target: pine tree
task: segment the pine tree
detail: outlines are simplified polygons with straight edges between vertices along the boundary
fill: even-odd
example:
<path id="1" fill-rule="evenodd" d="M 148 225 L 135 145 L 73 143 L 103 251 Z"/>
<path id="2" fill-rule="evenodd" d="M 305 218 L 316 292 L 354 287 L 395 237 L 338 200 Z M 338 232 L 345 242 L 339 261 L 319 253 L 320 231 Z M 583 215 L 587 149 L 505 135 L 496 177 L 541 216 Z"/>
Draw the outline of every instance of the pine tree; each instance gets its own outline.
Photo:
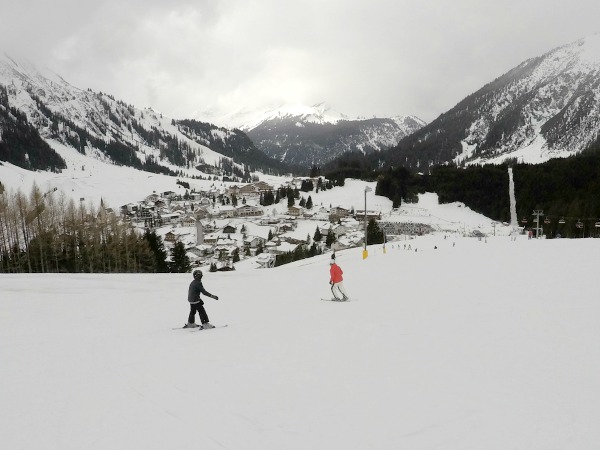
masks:
<path id="1" fill-rule="evenodd" d="M 146 230 L 142 238 L 147 241 L 151 251 L 153 255 L 155 272 L 162 273 L 169 272 L 169 268 L 168 264 L 166 260 L 168 255 L 166 251 L 161 237 L 157 235 L 155 231 Z"/>
<path id="2" fill-rule="evenodd" d="M 177 242 L 171 251 L 171 256 L 170 271 L 173 273 L 185 273 L 191 271 L 191 263 L 189 257 L 187 256 L 185 248 L 182 242 Z"/>
<path id="3" fill-rule="evenodd" d="M 313 236 L 313 241 L 316 242 L 320 242 L 322 238 L 322 235 L 318 226 L 317 225 L 316 230 Z"/>
<path id="4" fill-rule="evenodd" d="M 384 242 L 384 234 L 375 220 L 376 219 L 370 219 L 367 226 L 367 244 L 380 244 Z"/>
<path id="5" fill-rule="evenodd" d="M 337 239 L 336 238 L 335 234 L 331 228 L 330 228 L 327 235 L 325 244 L 329 249 L 333 243 L 335 243 Z"/>

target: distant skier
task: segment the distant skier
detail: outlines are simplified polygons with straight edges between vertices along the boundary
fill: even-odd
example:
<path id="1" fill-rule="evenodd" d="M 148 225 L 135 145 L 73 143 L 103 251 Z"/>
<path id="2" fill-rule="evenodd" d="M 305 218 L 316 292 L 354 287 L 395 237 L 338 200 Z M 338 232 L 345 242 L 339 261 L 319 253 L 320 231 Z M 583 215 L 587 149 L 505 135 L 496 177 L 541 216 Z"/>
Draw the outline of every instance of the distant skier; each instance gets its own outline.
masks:
<path id="1" fill-rule="evenodd" d="M 336 263 L 333 257 L 330 261 L 330 280 L 331 290 L 335 300 L 340 301 L 345 301 L 349 298 L 347 294 L 343 285 L 343 272 L 341 268 Z M 336 290 L 340 295 L 341 293 L 341 298 L 336 294 Z"/>
<path id="2" fill-rule="evenodd" d="M 194 280 L 190 283 L 188 293 L 188 301 L 190 305 L 190 311 L 188 321 L 184 328 L 194 328 L 200 326 L 195 323 L 195 315 L 197 311 L 199 313 L 202 328 L 205 329 L 214 328 L 213 324 L 210 324 L 209 319 L 204 307 L 204 303 L 200 296 L 201 293 L 218 301 L 218 296 L 211 294 L 205 290 L 201 281 L 203 274 L 201 270 L 197 269 L 192 272 Z"/>

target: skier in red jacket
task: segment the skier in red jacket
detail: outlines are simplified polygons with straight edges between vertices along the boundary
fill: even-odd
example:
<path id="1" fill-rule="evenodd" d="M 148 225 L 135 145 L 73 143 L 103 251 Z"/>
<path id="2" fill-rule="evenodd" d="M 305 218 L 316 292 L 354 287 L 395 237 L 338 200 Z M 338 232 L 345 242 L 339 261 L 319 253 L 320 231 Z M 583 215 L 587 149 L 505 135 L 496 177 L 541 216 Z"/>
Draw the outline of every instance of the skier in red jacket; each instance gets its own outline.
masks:
<path id="1" fill-rule="evenodd" d="M 330 261 L 330 283 L 333 296 L 335 301 L 347 301 L 349 298 L 347 294 L 343 285 L 343 272 L 341 268 L 335 263 L 335 259 L 332 258 Z M 336 294 L 336 290 L 340 295 L 341 293 L 341 298 Z"/>

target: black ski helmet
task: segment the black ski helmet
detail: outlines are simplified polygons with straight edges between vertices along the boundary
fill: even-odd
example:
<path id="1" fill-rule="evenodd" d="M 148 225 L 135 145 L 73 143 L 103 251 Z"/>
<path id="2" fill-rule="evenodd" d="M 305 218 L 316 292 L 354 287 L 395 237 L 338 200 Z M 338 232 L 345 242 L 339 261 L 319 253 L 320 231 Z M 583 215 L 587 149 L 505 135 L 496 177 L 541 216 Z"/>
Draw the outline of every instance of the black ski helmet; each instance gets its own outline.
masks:
<path id="1" fill-rule="evenodd" d="M 201 279 L 203 275 L 202 271 L 199 269 L 197 269 L 192 272 L 192 273 L 195 280 L 201 280 Z"/>

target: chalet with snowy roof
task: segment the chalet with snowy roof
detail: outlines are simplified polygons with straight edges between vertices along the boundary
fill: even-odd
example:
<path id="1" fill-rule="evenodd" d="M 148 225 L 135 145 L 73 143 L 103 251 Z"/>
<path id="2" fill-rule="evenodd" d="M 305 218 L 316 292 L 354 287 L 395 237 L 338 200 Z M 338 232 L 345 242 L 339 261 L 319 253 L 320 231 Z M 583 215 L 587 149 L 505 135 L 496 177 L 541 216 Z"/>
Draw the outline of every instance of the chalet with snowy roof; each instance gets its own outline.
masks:
<path id="1" fill-rule="evenodd" d="M 271 191 L 274 189 L 273 186 L 263 181 L 259 181 L 252 184 L 258 188 L 259 192 L 266 192 Z"/>
<path id="2" fill-rule="evenodd" d="M 335 222 L 343 218 L 350 216 L 350 211 L 344 208 L 338 206 L 336 207 L 332 207 L 329 214 L 329 220 L 333 222 Z"/>
<path id="3" fill-rule="evenodd" d="M 267 248 L 269 253 L 276 255 L 292 252 L 298 247 L 298 245 L 287 242 L 282 242 L 278 245 L 272 246 L 268 246 Z"/>
<path id="4" fill-rule="evenodd" d="M 152 217 L 153 213 L 155 209 L 154 207 L 150 207 L 146 205 L 140 205 L 136 208 L 135 212 L 135 216 L 138 218 L 145 218 Z"/>
<path id="5" fill-rule="evenodd" d="M 297 217 L 301 216 L 303 212 L 303 208 L 295 206 L 289 206 L 287 212 L 290 216 Z"/>
<path id="6" fill-rule="evenodd" d="M 165 242 L 169 242 L 171 243 L 176 242 L 178 237 L 173 231 L 170 231 L 165 234 L 164 239 Z"/>
<path id="7" fill-rule="evenodd" d="M 220 233 L 209 233 L 204 235 L 204 243 L 208 245 L 212 244 L 216 244 L 217 242 L 220 237 Z"/>
<path id="8" fill-rule="evenodd" d="M 230 195 L 236 195 L 236 196 L 240 194 L 240 187 L 236 185 L 231 185 L 233 186 L 229 186 L 228 189 L 227 193 Z"/>
<path id="9" fill-rule="evenodd" d="M 270 268 L 274 267 L 275 259 L 275 255 L 274 255 L 267 253 L 262 253 L 257 257 L 256 261 L 260 268 Z"/>
<path id="10" fill-rule="evenodd" d="M 206 257 L 213 254 L 214 252 L 214 248 L 212 245 L 200 244 L 190 248 L 188 251 L 194 253 L 196 256 L 201 257 Z"/>
<path id="11" fill-rule="evenodd" d="M 244 240 L 244 248 L 249 249 L 252 251 L 252 249 L 256 249 L 260 246 L 264 248 L 265 244 L 266 244 L 267 240 L 261 237 L 257 236 L 252 236 Z"/>
<path id="12" fill-rule="evenodd" d="M 198 207 L 194 209 L 194 214 L 195 218 L 199 220 L 209 218 L 211 215 L 207 207 Z"/>
<path id="13" fill-rule="evenodd" d="M 163 213 L 159 214 L 159 216 L 162 221 L 162 223 L 166 225 L 169 224 L 179 223 L 181 215 L 180 213 L 176 212 L 174 213 Z"/>
<path id="14" fill-rule="evenodd" d="M 190 215 L 186 215 L 181 218 L 181 225 L 185 227 L 191 227 L 195 226 L 196 222 L 196 218 L 194 216 Z"/>
<path id="15" fill-rule="evenodd" d="M 154 193 L 150 195 L 149 195 L 145 198 L 145 202 L 154 204 L 153 203 L 159 200 L 160 196 L 158 194 Z"/>
<path id="16" fill-rule="evenodd" d="M 135 213 L 139 208 L 140 207 L 136 204 L 132 203 L 127 204 L 120 207 L 121 215 L 125 216 L 128 215 Z"/>
<path id="17" fill-rule="evenodd" d="M 236 212 L 236 208 L 231 205 L 220 205 L 217 210 L 216 213 L 217 216 L 223 218 L 230 218 L 235 217 Z"/>
<path id="18" fill-rule="evenodd" d="M 256 197 L 260 196 L 260 189 L 256 186 L 254 184 L 250 184 L 244 186 L 239 189 L 239 194 L 243 196 L 256 196 Z"/>
<path id="19" fill-rule="evenodd" d="M 236 212 L 238 217 L 246 217 L 259 216 L 263 215 L 263 209 L 258 206 L 245 204 L 237 208 Z"/>
<path id="20" fill-rule="evenodd" d="M 223 227 L 223 233 L 226 234 L 232 234 L 236 233 L 236 229 L 235 226 L 228 224 Z"/>
<path id="21" fill-rule="evenodd" d="M 296 228 L 292 223 L 285 222 L 276 225 L 276 232 L 279 233 L 283 233 L 287 232 L 292 231 Z"/>
<path id="22" fill-rule="evenodd" d="M 176 197 L 176 193 L 172 191 L 167 191 L 162 193 L 162 197 L 168 199 L 175 199 Z"/>
<path id="23" fill-rule="evenodd" d="M 236 250 L 240 251 L 236 245 L 219 245 L 214 248 L 214 254 L 218 259 L 223 260 L 232 259 Z"/>
<path id="24" fill-rule="evenodd" d="M 186 254 L 186 255 L 189 260 L 191 265 L 195 267 L 196 266 L 200 265 L 201 260 L 202 258 L 195 253 L 191 251 L 187 251 Z"/>

